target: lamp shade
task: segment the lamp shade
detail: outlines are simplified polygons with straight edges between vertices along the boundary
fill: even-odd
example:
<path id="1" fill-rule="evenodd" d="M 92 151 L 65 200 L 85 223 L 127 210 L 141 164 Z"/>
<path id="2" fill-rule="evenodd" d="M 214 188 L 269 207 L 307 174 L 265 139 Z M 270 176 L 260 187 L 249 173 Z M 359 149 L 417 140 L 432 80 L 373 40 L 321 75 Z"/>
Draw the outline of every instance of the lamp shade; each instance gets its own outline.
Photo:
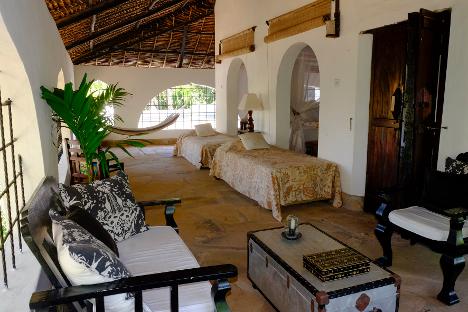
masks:
<path id="1" fill-rule="evenodd" d="M 263 110 L 263 107 L 261 102 L 255 93 L 248 93 L 243 96 L 238 108 L 239 110 L 248 111 L 252 110 L 253 111 L 259 111 Z"/>

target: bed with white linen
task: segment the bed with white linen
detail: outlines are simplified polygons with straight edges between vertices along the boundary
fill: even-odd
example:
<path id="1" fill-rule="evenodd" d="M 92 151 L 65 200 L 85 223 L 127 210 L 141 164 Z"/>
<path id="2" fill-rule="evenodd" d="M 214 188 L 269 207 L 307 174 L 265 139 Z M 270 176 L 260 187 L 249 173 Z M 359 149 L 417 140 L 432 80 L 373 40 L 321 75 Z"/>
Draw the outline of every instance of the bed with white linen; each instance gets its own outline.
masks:
<path id="1" fill-rule="evenodd" d="M 227 142 L 235 140 L 235 137 L 230 136 L 216 132 L 214 135 L 206 136 L 198 136 L 194 130 L 188 133 L 180 136 L 177 141 L 174 153 L 177 156 L 182 156 L 199 169 L 202 168 L 210 168 L 213 157 L 218 147 Z"/>
<path id="2" fill-rule="evenodd" d="M 239 192 L 258 202 L 260 206 L 272 210 L 273 217 L 281 222 L 281 206 L 320 200 L 332 200 L 333 207 L 340 207 L 342 203 L 339 168 L 335 163 L 314 157 L 271 146 L 266 148 L 247 150 L 239 139 L 218 147 L 213 158 L 210 175 L 223 180 Z"/>

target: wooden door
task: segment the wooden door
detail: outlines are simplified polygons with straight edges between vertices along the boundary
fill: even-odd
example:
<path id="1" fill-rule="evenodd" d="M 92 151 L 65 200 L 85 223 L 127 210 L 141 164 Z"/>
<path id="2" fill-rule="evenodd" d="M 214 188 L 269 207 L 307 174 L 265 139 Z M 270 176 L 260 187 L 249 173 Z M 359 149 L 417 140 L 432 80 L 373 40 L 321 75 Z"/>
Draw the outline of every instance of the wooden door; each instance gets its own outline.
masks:
<path id="1" fill-rule="evenodd" d="M 377 203 L 376 194 L 384 189 L 395 187 L 398 183 L 399 163 L 400 130 L 399 111 L 401 103 L 401 94 L 404 90 L 406 68 L 407 32 L 407 22 L 383 27 L 372 31 L 373 37 L 373 47 L 370 104 L 369 117 L 369 122 L 366 189 L 365 206 L 365 211 L 375 211 Z"/>
<path id="2" fill-rule="evenodd" d="M 450 24 L 450 10 L 436 13 L 422 9 L 419 13 L 411 13 L 407 22 L 384 27 L 371 31 L 374 36 L 372 70 L 368 148 L 367 179 L 366 183 L 365 210 L 374 212 L 378 204 L 377 194 L 384 191 L 391 195 L 396 206 L 407 206 L 418 202 L 421 195 L 425 171 L 435 170 L 437 166 L 439 142 L 443 109 Z M 403 98 L 394 96 L 403 93 Z"/>
<path id="3" fill-rule="evenodd" d="M 410 43 L 408 50 L 407 87 L 413 92 L 408 94 L 408 107 L 414 110 L 413 143 L 407 144 L 403 141 L 403 148 L 408 149 L 412 148 L 413 154 L 408 168 L 402 167 L 402 171 L 406 171 L 406 179 L 402 179 L 402 184 L 408 186 L 407 196 L 409 204 L 418 200 L 421 194 L 425 171 L 436 170 L 437 166 L 440 135 L 442 128 L 442 119 L 445 85 L 445 79 L 447 63 L 450 22 L 450 10 L 437 13 L 422 9 L 419 13 L 409 13 L 408 28 Z M 409 137 L 412 133 L 404 131 L 405 137 Z"/>

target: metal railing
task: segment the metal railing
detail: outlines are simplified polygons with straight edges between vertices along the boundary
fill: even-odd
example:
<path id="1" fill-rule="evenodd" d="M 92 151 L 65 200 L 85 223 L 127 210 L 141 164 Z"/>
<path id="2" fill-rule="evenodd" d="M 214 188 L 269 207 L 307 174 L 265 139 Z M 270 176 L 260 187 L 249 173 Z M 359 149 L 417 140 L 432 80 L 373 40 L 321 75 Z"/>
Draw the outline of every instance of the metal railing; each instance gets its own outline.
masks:
<path id="1" fill-rule="evenodd" d="M 16 225 L 19 250 L 22 251 L 22 244 L 19 220 L 20 216 L 20 211 L 25 205 L 22 158 L 18 155 L 18 167 L 16 162 L 15 145 L 16 139 L 13 134 L 12 111 L 12 102 L 9 98 L 3 103 L 0 94 L 0 155 L 2 166 L 0 168 L 4 179 L 0 179 L 0 251 L 2 263 L 3 275 L 3 280 L 5 287 L 8 287 L 8 281 L 6 257 L 6 242 L 10 240 L 11 258 L 11 264 L 12 268 L 16 269 L 14 230 Z M 21 188 L 21 209 L 18 188 Z M 6 133 L 5 122 L 10 132 Z M 10 152 L 8 156 L 8 148 Z M 12 203 L 14 198 L 14 206 Z"/>

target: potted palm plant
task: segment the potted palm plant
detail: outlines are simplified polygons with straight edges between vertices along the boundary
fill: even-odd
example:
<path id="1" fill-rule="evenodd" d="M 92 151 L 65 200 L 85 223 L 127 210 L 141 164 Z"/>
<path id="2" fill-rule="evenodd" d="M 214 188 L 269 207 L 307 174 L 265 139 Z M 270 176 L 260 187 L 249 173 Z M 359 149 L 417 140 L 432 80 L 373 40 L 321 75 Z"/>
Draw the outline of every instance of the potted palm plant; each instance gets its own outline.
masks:
<path id="1" fill-rule="evenodd" d="M 52 109 L 56 118 L 70 129 L 80 143 L 81 150 L 86 161 L 86 166 L 90 182 L 96 178 L 97 173 L 93 168 L 93 163 L 98 163 L 104 176 L 108 176 L 109 170 L 107 159 L 110 158 L 119 163 L 117 156 L 109 148 L 101 149 L 101 145 L 103 141 L 111 132 L 111 127 L 114 120 L 105 114 L 105 107 L 109 105 L 119 106 L 122 105 L 125 98 L 129 93 L 115 84 L 111 84 L 103 89 L 97 94 L 90 92 L 94 80 L 87 81 L 87 75 L 85 74 L 77 90 L 73 90 L 73 86 L 71 82 L 66 84 L 64 89 L 55 88 L 50 90 L 43 86 L 41 87 L 42 97 Z M 124 145 L 128 145 L 138 147 L 144 147 L 143 141 L 139 140 L 132 140 L 128 139 L 120 142 L 117 144 L 123 151 L 132 156 L 125 148 Z M 121 118 L 117 116 L 114 118 Z"/>

